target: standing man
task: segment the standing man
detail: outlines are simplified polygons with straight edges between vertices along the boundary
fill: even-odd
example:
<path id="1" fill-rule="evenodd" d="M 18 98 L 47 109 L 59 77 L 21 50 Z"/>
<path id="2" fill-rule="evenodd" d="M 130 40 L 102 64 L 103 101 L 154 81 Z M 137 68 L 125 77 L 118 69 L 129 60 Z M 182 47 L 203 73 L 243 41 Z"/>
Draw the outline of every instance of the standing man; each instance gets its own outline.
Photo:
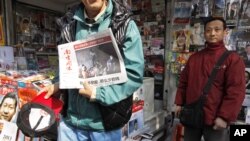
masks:
<path id="1" fill-rule="evenodd" d="M 132 96 L 133 92 L 137 90 L 142 85 L 144 65 L 144 58 L 141 39 L 139 31 L 134 21 L 130 19 L 131 14 L 128 7 L 126 7 L 126 3 L 122 0 L 81 0 L 82 2 L 78 7 L 71 10 L 63 17 L 58 22 L 62 29 L 62 43 L 70 42 L 87 38 L 91 34 L 97 33 L 106 29 L 111 28 L 113 32 L 124 61 L 128 79 L 128 81 L 124 83 L 100 87 L 96 88 L 84 82 L 84 88 L 80 89 L 68 89 L 68 105 L 66 111 L 66 116 L 61 119 L 58 131 L 58 141 L 120 141 L 122 132 L 120 131 L 122 126 L 107 130 L 105 129 L 103 119 L 100 110 L 103 106 L 108 106 L 119 102 Z M 59 90 L 59 81 L 54 80 L 56 83 L 46 88 L 47 94 L 44 98 L 48 98 Z M 122 122 L 119 120 L 117 121 L 108 121 L 105 125 L 109 124 L 112 125 L 112 122 Z M 114 108 L 112 112 L 115 113 L 122 109 Z M 131 108 L 124 113 L 130 113 Z M 118 114 L 114 114 L 115 116 L 119 116 Z M 107 114 L 111 112 L 108 110 Z M 126 105 L 130 107 L 132 105 Z"/>
<path id="2" fill-rule="evenodd" d="M 204 120 L 205 126 L 201 129 L 185 127 L 184 138 L 185 141 L 200 141 L 202 136 L 204 137 L 205 141 L 224 141 L 228 140 L 228 136 L 227 127 L 230 123 L 235 121 L 240 110 L 245 94 L 245 66 L 243 60 L 235 53 L 231 53 L 225 60 L 222 65 L 218 67 L 218 72 L 213 82 L 212 81 L 212 86 L 206 98 L 203 110 L 205 115 L 204 116 Z M 205 49 L 202 50 L 192 55 L 189 59 L 184 69 L 181 73 L 177 92 L 175 101 L 176 107 L 176 116 L 178 116 L 181 109 L 181 107 L 184 103 L 189 104 L 195 101 L 200 97 L 215 64 L 222 54 L 227 50 L 224 45 L 223 39 L 227 32 L 225 20 L 221 18 L 211 18 L 205 23 L 204 30 L 204 35 L 206 40 Z"/>

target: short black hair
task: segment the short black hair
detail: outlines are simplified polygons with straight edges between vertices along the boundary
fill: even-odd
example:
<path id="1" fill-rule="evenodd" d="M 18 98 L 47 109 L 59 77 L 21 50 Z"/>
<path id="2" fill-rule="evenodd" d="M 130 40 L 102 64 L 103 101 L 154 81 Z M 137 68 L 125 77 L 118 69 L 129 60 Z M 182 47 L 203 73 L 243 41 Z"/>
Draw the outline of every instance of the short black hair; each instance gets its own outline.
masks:
<path id="1" fill-rule="evenodd" d="M 219 17 L 212 17 L 208 18 L 206 21 L 205 19 L 204 25 L 204 29 L 206 29 L 206 25 L 211 22 L 217 20 L 221 21 L 223 24 L 223 29 L 226 29 L 227 27 L 226 22 L 223 18 Z"/>
<path id="2" fill-rule="evenodd" d="M 15 107 L 17 107 L 17 101 L 18 103 L 17 98 L 17 94 L 13 92 L 9 92 L 11 93 L 7 93 L 3 98 L 0 104 L 0 108 L 1 107 L 6 98 L 10 98 L 14 100 L 15 100 Z"/>

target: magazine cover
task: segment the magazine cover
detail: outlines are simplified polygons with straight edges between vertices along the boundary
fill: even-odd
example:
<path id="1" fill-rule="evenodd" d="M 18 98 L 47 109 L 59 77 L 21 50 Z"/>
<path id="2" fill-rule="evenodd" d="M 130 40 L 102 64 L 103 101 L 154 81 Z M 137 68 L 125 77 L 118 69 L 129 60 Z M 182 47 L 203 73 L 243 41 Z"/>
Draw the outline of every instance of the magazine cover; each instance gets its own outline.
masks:
<path id="1" fill-rule="evenodd" d="M 173 44 L 172 51 L 177 52 L 189 52 L 190 42 L 190 30 L 182 29 L 184 30 L 177 30 L 173 31 Z"/>
<path id="2" fill-rule="evenodd" d="M 190 28 L 191 33 L 190 38 L 190 45 L 201 46 L 203 46 L 205 42 L 204 35 L 204 25 L 200 22 L 195 22 L 197 23 L 193 23 Z"/>
<path id="3" fill-rule="evenodd" d="M 250 68 L 247 68 L 245 69 L 245 79 L 246 79 L 246 97 L 248 95 L 250 96 Z M 249 106 L 250 106 L 250 102 L 249 102 Z M 246 104 L 245 106 L 247 106 Z M 250 100 L 249 101 L 250 101 Z"/>
<path id="4" fill-rule="evenodd" d="M 164 68 L 164 60 L 162 55 L 149 55 L 144 57 L 145 61 L 145 65 L 144 76 L 147 77 L 154 77 L 155 79 L 155 81 L 157 81 L 161 82 L 163 80 Z"/>
<path id="5" fill-rule="evenodd" d="M 191 1 L 189 0 L 177 0 L 174 5 L 174 13 L 173 18 L 174 16 L 173 24 L 188 24 L 190 22 L 191 12 Z"/>
<path id="6" fill-rule="evenodd" d="M 0 140 L 3 141 L 16 141 L 16 136 L 18 127 L 17 126 L 15 123 L 9 122 L 4 120 L 0 120 Z"/>
<path id="7" fill-rule="evenodd" d="M 143 27 L 143 35 L 144 35 L 146 40 L 148 40 L 153 37 L 156 37 L 159 33 L 160 30 L 159 29 L 158 22 L 154 21 L 156 22 L 144 22 Z"/>
<path id="8" fill-rule="evenodd" d="M 226 5 L 225 16 L 224 16 L 228 25 L 235 26 L 237 23 L 239 13 L 238 13 L 240 8 L 241 2 L 240 0 L 226 0 Z"/>
<path id="9" fill-rule="evenodd" d="M 6 46 L 4 47 L 0 47 L 0 71 L 1 69 L 6 70 L 8 70 L 13 69 L 14 63 L 14 58 L 13 47 L 10 47 Z"/>
<path id="10" fill-rule="evenodd" d="M 209 9 L 210 8 L 209 5 L 209 0 L 199 0 L 197 8 L 198 10 L 197 9 L 198 15 L 198 17 L 209 17 L 210 16 Z"/>
<path id="11" fill-rule="evenodd" d="M 241 41 L 238 41 L 237 44 L 237 51 L 240 56 L 241 56 L 245 63 L 246 67 L 250 67 L 250 40 L 247 41 L 245 40 Z"/>
<path id="12" fill-rule="evenodd" d="M 120 53 L 116 41 L 110 28 L 101 32 L 94 34 L 90 36 L 86 39 L 64 44 L 58 46 L 59 57 L 60 79 L 60 88 L 83 88 L 82 82 L 86 81 L 90 84 L 96 86 L 106 86 L 108 85 L 122 83 L 127 81 L 127 76 L 125 68 L 123 59 Z"/>
<path id="13" fill-rule="evenodd" d="M 164 48 L 165 50 L 164 42 L 164 38 L 160 38 L 160 37 L 158 38 L 151 38 L 150 41 L 150 48 L 151 54 L 149 55 L 160 55 L 164 56 Z"/>
<path id="14" fill-rule="evenodd" d="M 52 84 L 52 81 L 49 79 L 43 79 L 45 80 L 40 80 L 32 82 L 33 86 L 38 90 L 36 91 L 39 91 L 46 87 L 47 86 Z"/>
<path id="15" fill-rule="evenodd" d="M 224 16 L 225 6 L 225 0 L 215 0 L 214 2 L 212 14 L 214 17 L 223 17 Z"/>
<path id="16" fill-rule="evenodd" d="M 139 109 L 135 110 L 137 111 L 133 111 L 133 112 L 130 119 L 128 123 L 128 136 L 130 137 L 134 135 L 137 135 L 140 131 L 141 130 L 143 129 L 144 123 L 143 108 Z"/>
<path id="17" fill-rule="evenodd" d="M 247 68 L 250 67 L 250 32 L 243 30 L 238 30 L 237 35 L 237 45 L 236 49 L 237 53 L 241 56 L 244 61 Z"/>
<path id="18" fill-rule="evenodd" d="M 1 101 L 0 108 L 0 120 L 4 120 L 6 121 L 15 123 L 16 121 L 17 115 L 19 110 L 18 105 L 18 99 L 17 92 L 9 92 L 6 94 L 0 94 L 0 103 Z"/>
<path id="19" fill-rule="evenodd" d="M 9 78 L 9 77 L 2 74 L 0 74 L 0 95 L 4 96 L 5 95 L 8 93 L 16 92 L 17 90 L 17 82 L 15 81 L 11 78 Z"/>
<path id="20" fill-rule="evenodd" d="M 250 28 L 250 0 L 242 0 L 241 5 L 239 12 L 239 23 L 238 28 Z"/>
<path id="21" fill-rule="evenodd" d="M 225 47 L 229 50 L 236 50 L 237 31 L 236 29 L 228 29 L 227 35 L 224 37 L 224 41 Z"/>

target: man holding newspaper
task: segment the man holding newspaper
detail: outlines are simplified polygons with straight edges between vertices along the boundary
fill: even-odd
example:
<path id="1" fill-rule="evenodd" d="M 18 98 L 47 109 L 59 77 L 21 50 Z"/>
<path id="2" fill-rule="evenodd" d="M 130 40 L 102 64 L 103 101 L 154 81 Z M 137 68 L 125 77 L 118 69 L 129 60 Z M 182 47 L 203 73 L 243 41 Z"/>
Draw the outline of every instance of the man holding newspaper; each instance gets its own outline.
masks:
<path id="1" fill-rule="evenodd" d="M 99 141 L 116 141 L 121 140 L 121 128 L 129 119 L 131 115 L 132 99 L 131 99 L 133 92 L 137 90 L 142 85 L 144 65 L 144 58 L 140 34 L 134 21 L 130 18 L 131 14 L 128 7 L 127 3 L 122 0 L 81 0 L 81 4 L 73 8 L 66 13 L 64 17 L 60 18 L 58 22 L 62 32 L 61 37 L 61 44 L 74 42 L 75 41 L 83 40 L 94 34 L 94 35 L 110 28 L 113 33 L 120 53 L 122 57 L 119 61 L 121 60 L 125 67 L 126 81 L 118 84 L 111 84 L 104 86 L 95 86 L 83 81 L 83 87 L 78 89 L 73 89 L 71 88 L 66 90 L 67 94 L 66 109 L 66 114 L 61 119 L 58 130 L 58 141 L 84 140 Z M 58 92 L 62 88 L 58 76 L 54 84 L 41 91 L 47 91 L 45 98 L 47 98 Z"/>

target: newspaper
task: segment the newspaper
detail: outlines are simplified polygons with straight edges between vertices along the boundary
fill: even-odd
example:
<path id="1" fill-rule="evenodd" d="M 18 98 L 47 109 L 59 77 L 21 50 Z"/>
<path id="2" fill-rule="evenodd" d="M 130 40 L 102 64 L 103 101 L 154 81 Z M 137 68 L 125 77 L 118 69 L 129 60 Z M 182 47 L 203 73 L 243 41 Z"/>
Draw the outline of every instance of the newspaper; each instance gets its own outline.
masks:
<path id="1" fill-rule="evenodd" d="M 121 55 L 118 47 L 112 32 L 110 28 L 101 32 L 96 33 L 83 40 L 80 40 L 69 43 L 63 44 L 58 46 L 59 57 L 60 79 L 60 88 L 64 89 L 65 88 L 83 88 L 83 82 L 87 81 L 90 84 L 98 87 L 101 86 L 105 86 L 113 84 L 117 84 L 122 83 L 127 81 L 127 76 L 125 68 L 123 59 Z"/>

